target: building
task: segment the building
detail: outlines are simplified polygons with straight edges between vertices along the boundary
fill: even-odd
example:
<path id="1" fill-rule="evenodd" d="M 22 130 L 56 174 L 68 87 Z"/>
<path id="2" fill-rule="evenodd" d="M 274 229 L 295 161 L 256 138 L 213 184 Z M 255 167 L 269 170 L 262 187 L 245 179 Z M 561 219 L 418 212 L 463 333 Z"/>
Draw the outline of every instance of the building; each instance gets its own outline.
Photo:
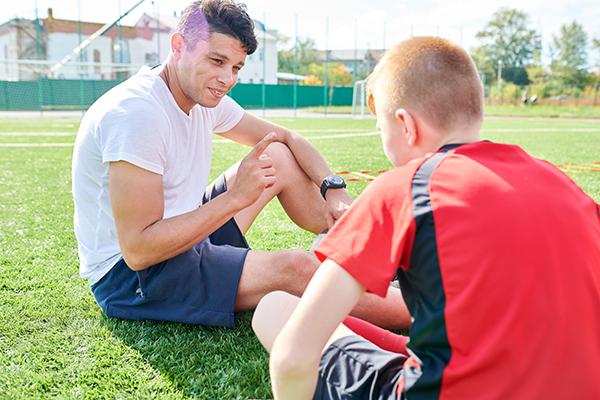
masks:
<path id="1" fill-rule="evenodd" d="M 319 62 L 339 63 L 344 65 L 347 70 L 351 73 L 354 73 L 356 67 L 356 75 L 359 77 L 366 77 L 373 69 L 385 52 L 385 50 L 379 49 L 343 49 L 341 50 L 319 50 L 317 54 Z"/>
<path id="2" fill-rule="evenodd" d="M 21 19 L 12 19 L 0 25 L 0 61 L 5 65 L 0 65 L 0 78 L 4 80 L 31 80 L 41 76 L 63 79 L 122 79 L 128 77 L 143 65 L 155 64 L 159 62 L 162 54 L 168 54 L 170 28 L 154 26 L 115 26 L 92 42 L 76 56 L 63 66 L 55 71 L 50 69 L 70 53 L 84 40 L 92 34 L 102 28 L 105 24 L 55 18 L 51 7 L 46 18 L 40 19 L 37 28 L 35 20 Z"/>
<path id="3" fill-rule="evenodd" d="M 83 41 L 102 28 L 105 24 L 54 18 L 53 10 L 49 7 L 47 17 L 39 20 L 39 25 L 32 19 L 14 18 L 0 25 L 0 80 L 34 80 L 41 76 L 62 79 L 89 79 L 106 80 L 125 79 L 135 73 L 143 65 L 156 65 L 167 57 L 170 47 L 170 35 L 174 29 L 177 21 L 175 17 L 156 17 L 144 13 L 133 26 L 115 26 L 93 41 L 84 49 L 63 66 L 58 68 L 57 64 Z M 246 65 L 241 71 L 239 80 L 243 83 L 277 83 L 277 32 L 265 30 L 261 22 L 255 21 L 255 31 L 259 45 L 257 51 L 246 59 Z"/>

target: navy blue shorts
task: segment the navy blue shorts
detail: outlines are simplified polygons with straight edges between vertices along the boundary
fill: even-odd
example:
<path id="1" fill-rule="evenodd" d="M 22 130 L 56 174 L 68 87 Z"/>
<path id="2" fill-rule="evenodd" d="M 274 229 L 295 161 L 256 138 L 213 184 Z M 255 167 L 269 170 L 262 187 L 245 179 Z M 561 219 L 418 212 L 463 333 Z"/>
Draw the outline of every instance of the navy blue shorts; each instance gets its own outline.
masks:
<path id="1" fill-rule="evenodd" d="M 238 286 L 249 247 L 233 217 L 212 234 L 189 250 L 175 257 L 138 272 L 131 270 L 122 258 L 99 282 L 92 285 L 92 291 L 96 300 L 107 316 L 125 319 L 169 321 L 192 324 L 233 327 L 235 323 L 235 314 L 234 309 Z M 227 190 L 225 179 L 222 175 L 206 189 L 203 199 L 203 204 Z"/>
<path id="2" fill-rule="evenodd" d="M 402 373 L 402 368 L 407 356 L 383 350 L 365 339 L 357 335 L 351 335 L 336 340 L 325 350 L 321 358 L 317 385 L 313 400 L 340 400 L 344 399 L 379 400 L 397 400 L 396 388 Z"/>

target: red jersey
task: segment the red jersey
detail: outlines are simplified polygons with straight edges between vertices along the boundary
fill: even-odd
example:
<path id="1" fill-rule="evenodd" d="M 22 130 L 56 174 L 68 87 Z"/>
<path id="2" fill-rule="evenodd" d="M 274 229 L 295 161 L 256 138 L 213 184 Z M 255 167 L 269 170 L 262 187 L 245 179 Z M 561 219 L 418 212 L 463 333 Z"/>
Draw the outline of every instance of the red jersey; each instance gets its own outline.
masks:
<path id="1" fill-rule="evenodd" d="M 371 292 L 385 296 L 391 278 L 398 277 L 403 295 L 413 319 L 408 346 L 411 356 L 405 365 L 403 389 L 409 399 L 516 399 L 568 398 L 579 399 L 600 399 L 600 213 L 598 205 L 564 174 L 549 163 L 533 158 L 516 146 L 483 142 L 445 146 L 437 153 L 388 172 L 372 182 L 314 251 L 320 259 L 333 259 Z"/>

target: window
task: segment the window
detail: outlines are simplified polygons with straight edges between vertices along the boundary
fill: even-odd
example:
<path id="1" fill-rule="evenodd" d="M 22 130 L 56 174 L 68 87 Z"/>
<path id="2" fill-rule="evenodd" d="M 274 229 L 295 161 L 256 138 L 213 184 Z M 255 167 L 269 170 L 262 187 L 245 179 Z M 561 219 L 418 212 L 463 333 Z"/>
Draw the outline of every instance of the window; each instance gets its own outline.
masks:
<path id="1" fill-rule="evenodd" d="M 93 62 L 95 63 L 94 68 L 94 74 L 95 74 L 99 75 L 101 72 L 101 68 L 99 64 L 101 61 L 101 54 L 99 50 L 98 49 L 94 49 L 93 52 Z"/>

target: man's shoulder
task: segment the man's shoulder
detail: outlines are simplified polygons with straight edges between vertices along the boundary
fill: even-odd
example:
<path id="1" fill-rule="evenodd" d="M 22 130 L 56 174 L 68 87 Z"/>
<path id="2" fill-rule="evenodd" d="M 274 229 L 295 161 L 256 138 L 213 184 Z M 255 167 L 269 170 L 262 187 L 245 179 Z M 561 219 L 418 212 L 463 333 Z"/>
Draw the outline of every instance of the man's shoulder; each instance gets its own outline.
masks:
<path id="1" fill-rule="evenodd" d="M 161 109 L 161 105 L 159 101 L 159 82 L 156 81 L 159 77 L 146 73 L 138 73 L 125 81 L 117 85 L 108 91 L 103 95 L 90 107 L 90 111 L 96 111 L 101 113 L 120 112 L 131 110 L 148 114 L 154 113 L 156 109 Z"/>

